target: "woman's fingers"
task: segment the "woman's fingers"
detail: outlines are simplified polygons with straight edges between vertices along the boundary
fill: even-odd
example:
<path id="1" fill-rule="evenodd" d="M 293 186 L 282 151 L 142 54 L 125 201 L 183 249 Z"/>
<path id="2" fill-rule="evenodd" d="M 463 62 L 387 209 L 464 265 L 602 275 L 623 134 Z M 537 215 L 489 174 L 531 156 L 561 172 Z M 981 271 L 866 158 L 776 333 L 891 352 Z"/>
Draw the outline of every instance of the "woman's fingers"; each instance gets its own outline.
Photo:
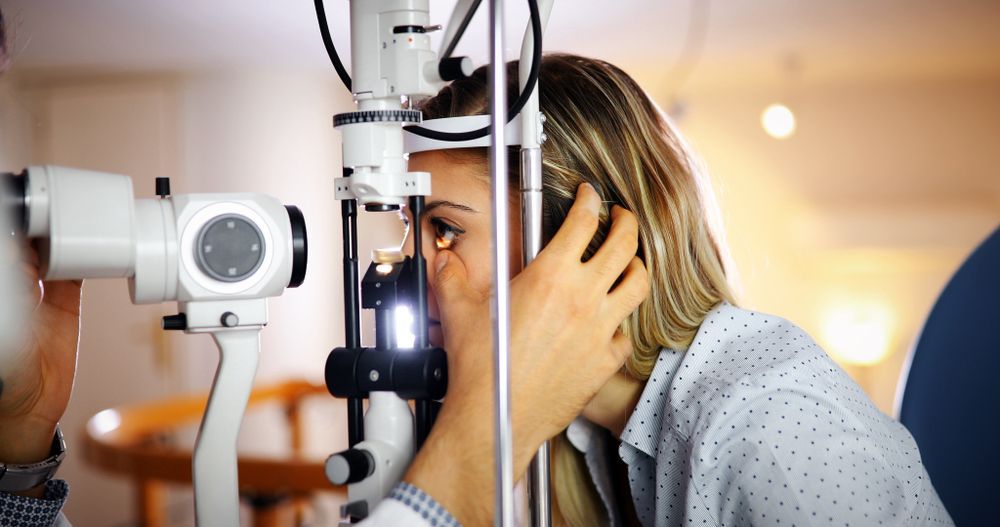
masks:
<path id="1" fill-rule="evenodd" d="M 595 270 L 599 275 L 603 291 L 608 291 L 617 280 L 635 255 L 638 248 L 638 223 L 633 213 L 617 205 L 611 210 L 612 223 L 608 234 L 597 253 L 587 262 L 586 266 Z"/>
<path id="2" fill-rule="evenodd" d="M 599 225 L 599 212 L 601 204 L 600 197 L 591 185 L 584 183 L 578 187 L 575 200 L 568 213 L 564 222 L 543 252 L 572 258 L 578 263 L 594 235 Z"/>

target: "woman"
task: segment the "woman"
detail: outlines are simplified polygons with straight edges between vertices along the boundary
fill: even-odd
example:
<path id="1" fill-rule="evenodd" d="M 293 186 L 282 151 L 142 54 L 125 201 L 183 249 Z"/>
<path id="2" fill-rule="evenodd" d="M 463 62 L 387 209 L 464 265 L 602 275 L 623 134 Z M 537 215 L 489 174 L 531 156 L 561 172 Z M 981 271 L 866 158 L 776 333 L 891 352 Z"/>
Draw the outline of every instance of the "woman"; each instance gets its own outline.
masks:
<path id="1" fill-rule="evenodd" d="M 645 284 L 649 296 L 620 324 L 620 334 L 627 337 L 624 367 L 612 376 L 582 408 L 582 418 L 555 437 L 553 470 L 556 523 L 572 525 L 676 525 L 933 524 L 950 522 L 920 462 L 916 445 L 904 427 L 880 413 L 860 390 L 802 330 L 782 319 L 737 308 L 727 280 L 723 243 L 712 221 L 711 201 L 681 138 L 629 75 L 608 63 L 571 55 L 547 55 L 541 65 L 540 100 L 548 139 L 543 145 L 546 234 L 561 243 L 574 193 L 583 183 L 576 205 L 600 206 L 592 224 L 597 232 L 580 247 L 583 261 L 602 257 L 606 248 L 638 233 L 638 255 L 648 272 L 648 280 L 636 259 L 611 293 Z M 433 173 L 434 187 L 422 222 L 435 235 L 422 250 L 441 269 L 460 259 L 467 295 L 483 299 L 490 290 L 490 198 L 485 148 L 421 153 L 411 156 L 410 168 Z M 446 346 L 453 362 L 463 367 L 469 353 L 489 354 L 467 343 L 483 336 L 465 316 L 467 305 L 432 273 L 431 317 L 442 318 L 431 337 Z M 487 113 L 488 97 L 485 68 L 468 79 L 456 81 L 420 106 L 426 119 Z M 514 303 L 513 316 L 545 318 L 547 313 L 559 306 Z M 522 454 L 519 475 L 537 442 L 526 441 L 515 414 L 515 450 Z M 523 403 L 534 407 L 557 406 L 563 394 L 549 392 Z M 566 422 L 566 413 L 537 411 L 532 421 Z M 547 278 L 555 284 L 575 281 L 553 266 Z M 516 149 L 511 150 L 511 187 L 518 188 Z M 578 361 L 571 366 L 590 376 L 600 369 Z M 455 505 L 468 522 L 489 521 Z M 516 64 L 510 64 L 510 93 L 516 93 Z M 512 242 L 512 269 L 520 260 L 517 239 Z M 554 303 L 578 303 L 580 298 L 560 297 Z M 521 368 L 539 367 L 522 355 Z M 518 370 L 513 368 L 515 397 L 519 389 Z M 551 243 L 538 259 L 550 257 Z M 535 261 L 528 270 L 548 263 Z"/>
<path id="2" fill-rule="evenodd" d="M 622 71 L 601 61 L 551 54 L 541 65 L 540 98 L 548 141 L 543 145 L 547 247 L 511 280 L 513 405 L 516 476 L 522 476 L 533 453 L 543 441 L 555 437 L 555 517 L 561 525 L 662 525 L 951 524 L 920 463 L 915 444 L 903 428 L 878 412 L 858 389 L 803 332 L 784 320 L 735 308 L 726 279 L 723 253 L 699 179 L 681 141 L 639 87 Z M 489 298 L 489 200 L 485 150 L 450 150 L 412 155 L 410 169 L 431 171 L 435 186 L 421 221 L 434 235 L 422 249 L 430 260 L 432 339 L 449 351 L 450 391 L 433 431 L 392 497 L 376 508 L 371 523 L 392 525 L 393 505 L 419 511 L 416 521 L 484 525 L 492 522 L 493 449 Z M 26 462 L 41 454 L 69 394 L 40 387 L 72 384 L 72 368 L 51 366 L 74 361 L 79 288 L 69 285 L 46 296 L 23 369 L 7 383 L 27 403 L 0 408 L 0 431 L 19 441 L 0 443 L 0 462 L 13 455 Z M 485 70 L 480 69 L 472 78 L 458 81 L 421 105 L 427 119 L 486 112 Z"/>

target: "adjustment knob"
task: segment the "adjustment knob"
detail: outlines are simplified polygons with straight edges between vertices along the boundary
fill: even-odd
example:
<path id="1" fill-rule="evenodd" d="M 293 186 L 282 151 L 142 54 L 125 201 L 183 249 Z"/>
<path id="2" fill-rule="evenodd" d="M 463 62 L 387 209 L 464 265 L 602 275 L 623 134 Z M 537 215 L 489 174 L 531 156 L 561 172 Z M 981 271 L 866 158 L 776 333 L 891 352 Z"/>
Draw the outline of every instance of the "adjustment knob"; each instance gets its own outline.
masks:
<path id="1" fill-rule="evenodd" d="M 162 321 L 162 329 L 167 330 L 187 330 L 187 325 L 186 316 L 183 312 L 178 314 L 163 316 Z"/>
<path id="2" fill-rule="evenodd" d="M 360 449 L 351 449 L 332 455 L 325 461 L 325 473 L 329 481 L 335 485 L 352 484 L 363 480 L 374 472 L 375 462 L 370 452 Z"/>
<path id="3" fill-rule="evenodd" d="M 169 197 L 171 193 L 170 186 L 170 182 L 169 178 L 165 177 L 157 177 L 155 180 L 155 191 L 156 195 L 162 198 Z"/>

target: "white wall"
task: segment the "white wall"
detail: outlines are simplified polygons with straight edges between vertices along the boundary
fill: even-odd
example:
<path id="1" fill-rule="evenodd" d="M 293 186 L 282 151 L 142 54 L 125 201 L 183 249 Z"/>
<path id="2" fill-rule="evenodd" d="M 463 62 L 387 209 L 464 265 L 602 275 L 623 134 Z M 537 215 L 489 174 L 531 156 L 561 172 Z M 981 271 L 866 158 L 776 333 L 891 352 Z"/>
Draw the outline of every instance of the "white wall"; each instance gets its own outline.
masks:
<path id="1" fill-rule="evenodd" d="M 847 368 L 884 412 L 890 413 L 899 369 L 938 293 L 966 257 L 1000 222 L 1000 78 L 910 78 L 891 81 L 872 79 L 800 85 L 745 86 L 737 84 L 690 90 L 680 128 L 704 159 L 717 190 L 733 253 L 744 288 L 743 302 L 748 306 L 781 315 L 799 324 L 830 350 L 823 328 L 832 310 L 867 310 L 871 306 L 888 309 L 889 357 L 880 365 Z M 765 106 L 780 99 L 795 110 L 799 126 L 793 137 L 779 141 L 764 134 L 759 115 Z"/>

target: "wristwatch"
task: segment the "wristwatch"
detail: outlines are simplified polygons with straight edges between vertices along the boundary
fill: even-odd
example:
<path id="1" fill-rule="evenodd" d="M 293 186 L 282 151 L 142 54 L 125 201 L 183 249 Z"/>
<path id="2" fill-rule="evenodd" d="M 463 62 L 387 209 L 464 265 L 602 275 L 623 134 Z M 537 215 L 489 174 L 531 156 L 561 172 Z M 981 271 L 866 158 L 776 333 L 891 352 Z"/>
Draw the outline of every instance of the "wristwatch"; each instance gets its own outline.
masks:
<path id="1" fill-rule="evenodd" d="M 57 424 L 49 458 L 39 462 L 28 464 L 6 464 L 0 461 L 0 492 L 19 492 L 28 490 L 45 483 L 54 477 L 65 455 L 66 448 L 62 432 Z"/>

